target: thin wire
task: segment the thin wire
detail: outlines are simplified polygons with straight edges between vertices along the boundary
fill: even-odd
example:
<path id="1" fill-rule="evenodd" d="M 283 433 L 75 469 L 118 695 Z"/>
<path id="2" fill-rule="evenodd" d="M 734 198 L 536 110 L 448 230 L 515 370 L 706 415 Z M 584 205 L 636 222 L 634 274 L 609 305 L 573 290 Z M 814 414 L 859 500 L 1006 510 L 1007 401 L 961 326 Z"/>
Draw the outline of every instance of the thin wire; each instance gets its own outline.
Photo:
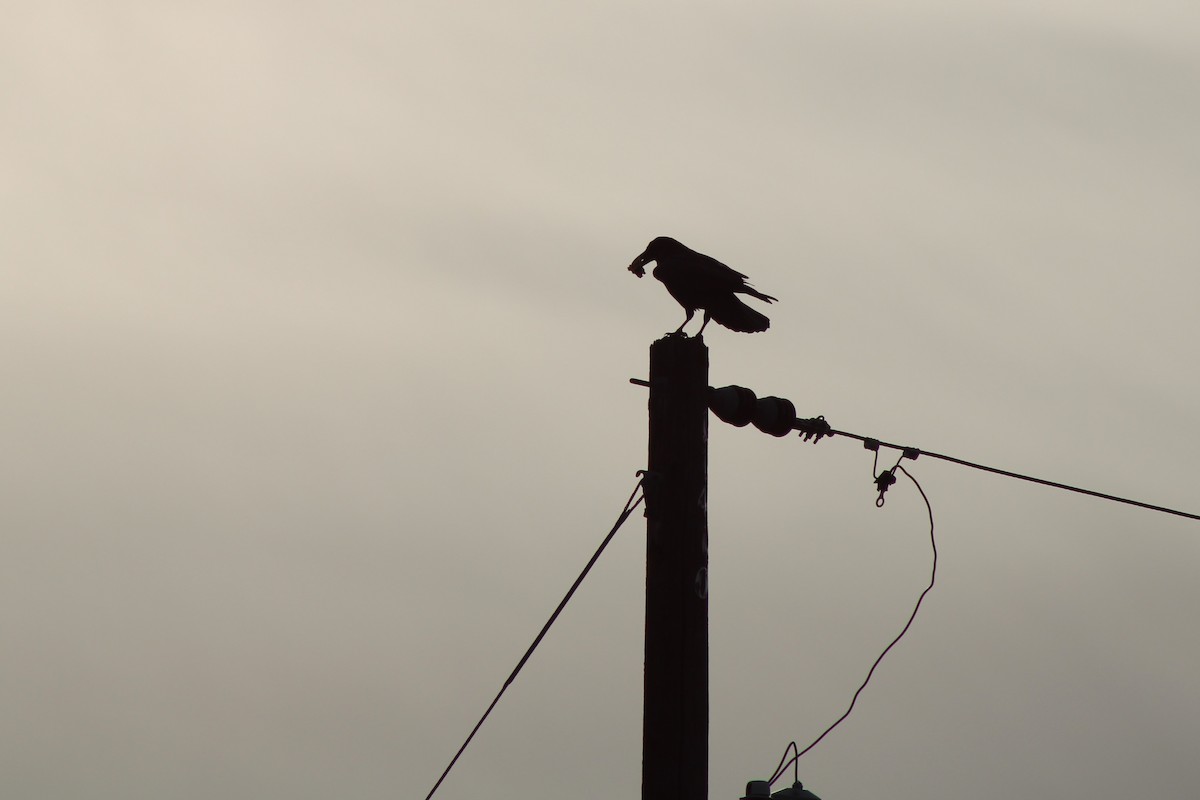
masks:
<path id="1" fill-rule="evenodd" d="M 935 585 L 937 570 L 938 555 L 933 514 L 929 500 L 919 483 L 904 467 L 897 465 L 894 469 L 899 469 L 914 483 L 926 505 L 930 523 L 930 539 L 933 555 L 932 566 L 929 584 L 920 595 L 908 620 L 901 631 L 881 653 L 871 667 L 866 677 L 855 693 L 847 710 L 810 744 L 777 770 L 775 775 L 770 782 L 773 785 L 789 766 L 797 763 L 801 757 L 811 750 L 851 714 L 859 697 L 870 681 L 876 669 L 888 653 L 908 632 L 925 598 Z"/>
<path id="2" fill-rule="evenodd" d="M 942 454 L 902 446 L 839 430 L 830 430 L 830 434 L 848 437 L 864 442 L 877 442 L 879 446 L 900 450 L 912 451 L 914 457 L 921 455 L 1004 476 L 1086 495 L 1200 521 L 1200 515 L 1177 510 L 1061 483 L 984 465 Z"/>
<path id="3" fill-rule="evenodd" d="M 547 633 L 597 560 L 616 533 L 636 508 L 645 499 L 644 494 L 634 499 L 643 483 L 644 478 L 639 480 L 616 521 L 584 568 L 527 650 L 452 759 L 425 799 L 430 800 L 433 796 L 481 727 L 506 690 L 512 683 Z"/>
<path id="4" fill-rule="evenodd" d="M 798 747 L 796 741 L 791 741 L 785 751 L 780 762 L 770 779 L 769 784 L 775 783 L 779 778 L 786 771 L 785 762 L 789 753 L 794 751 L 798 753 Z M 788 763 L 794 763 L 795 759 L 794 760 Z"/>

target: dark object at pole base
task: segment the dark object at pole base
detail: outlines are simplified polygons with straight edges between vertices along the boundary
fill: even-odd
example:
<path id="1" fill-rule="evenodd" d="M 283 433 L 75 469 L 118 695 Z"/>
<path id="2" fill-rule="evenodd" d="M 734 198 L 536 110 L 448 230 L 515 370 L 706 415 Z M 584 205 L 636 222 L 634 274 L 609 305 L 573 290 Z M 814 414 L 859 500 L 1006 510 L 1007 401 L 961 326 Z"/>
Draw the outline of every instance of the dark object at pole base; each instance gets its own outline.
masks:
<path id="1" fill-rule="evenodd" d="M 751 781 L 747 783 L 746 794 L 741 800 L 821 800 L 818 796 L 806 790 L 800 782 L 796 781 L 793 786 L 771 794 L 770 789 L 770 783 L 766 781 Z"/>

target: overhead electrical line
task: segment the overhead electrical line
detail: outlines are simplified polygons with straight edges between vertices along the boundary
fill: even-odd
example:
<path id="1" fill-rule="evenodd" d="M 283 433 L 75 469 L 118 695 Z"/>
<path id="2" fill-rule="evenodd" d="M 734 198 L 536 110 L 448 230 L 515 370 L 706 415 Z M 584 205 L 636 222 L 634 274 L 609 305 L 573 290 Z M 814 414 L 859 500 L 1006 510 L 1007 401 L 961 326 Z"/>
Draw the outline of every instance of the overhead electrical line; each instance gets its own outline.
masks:
<path id="1" fill-rule="evenodd" d="M 852 433 L 830 428 L 828 432 L 830 436 L 842 436 L 859 440 L 869 449 L 885 447 L 902 451 L 905 457 L 914 459 L 920 455 L 1003 476 L 1138 507 L 1150 510 L 1200 521 L 1200 515 L 1195 514 L 1066 484 L 968 461 L 960 458 L 910 447 L 905 447 Z"/>
<path id="2" fill-rule="evenodd" d="M 805 441 L 819 442 L 822 438 L 840 436 L 860 440 L 867 449 L 878 451 L 880 447 L 901 451 L 903 458 L 915 459 L 922 455 L 990 473 L 1194 520 L 1200 521 L 1200 515 L 1016 472 L 989 466 L 952 456 L 886 442 L 875 438 L 833 428 L 824 417 L 798 418 L 793 403 L 789 400 L 777 397 L 757 397 L 752 390 L 737 385 L 709 389 L 709 407 L 721 420 L 737 426 L 743 426 L 751 422 L 762 431 L 778 437 L 797 431 Z M 648 386 L 648 382 L 641 379 L 629 379 L 636 385 Z"/>

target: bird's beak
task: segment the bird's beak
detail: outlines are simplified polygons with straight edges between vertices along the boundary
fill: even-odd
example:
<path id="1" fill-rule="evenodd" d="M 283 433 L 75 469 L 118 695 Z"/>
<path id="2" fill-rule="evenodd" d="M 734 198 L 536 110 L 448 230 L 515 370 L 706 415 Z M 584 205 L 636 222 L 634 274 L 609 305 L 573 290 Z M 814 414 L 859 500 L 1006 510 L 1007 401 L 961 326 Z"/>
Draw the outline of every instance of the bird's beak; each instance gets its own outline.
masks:
<path id="1" fill-rule="evenodd" d="M 645 272 L 644 265 L 653 260 L 652 258 L 647 257 L 646 253 L 644 252 L 634 260 L 628 268 L 628 270 L 640 278 L 644 276 Z"/>

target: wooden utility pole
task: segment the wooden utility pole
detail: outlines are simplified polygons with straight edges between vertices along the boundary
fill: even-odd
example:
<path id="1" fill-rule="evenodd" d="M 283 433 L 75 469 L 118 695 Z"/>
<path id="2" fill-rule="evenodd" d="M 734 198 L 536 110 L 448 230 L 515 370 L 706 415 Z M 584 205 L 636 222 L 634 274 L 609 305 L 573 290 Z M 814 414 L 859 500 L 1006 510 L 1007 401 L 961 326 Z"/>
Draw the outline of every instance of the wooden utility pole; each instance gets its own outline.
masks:
<path id="1" fill-rule="evenodd" d="M 647 550 L 642 800 L 708 800 L 708 558 L 707 499 L 708 349 L 701 339 L 669 334 L 650 347 L 649 434 L 648 478 L 646 484 Z"/>

